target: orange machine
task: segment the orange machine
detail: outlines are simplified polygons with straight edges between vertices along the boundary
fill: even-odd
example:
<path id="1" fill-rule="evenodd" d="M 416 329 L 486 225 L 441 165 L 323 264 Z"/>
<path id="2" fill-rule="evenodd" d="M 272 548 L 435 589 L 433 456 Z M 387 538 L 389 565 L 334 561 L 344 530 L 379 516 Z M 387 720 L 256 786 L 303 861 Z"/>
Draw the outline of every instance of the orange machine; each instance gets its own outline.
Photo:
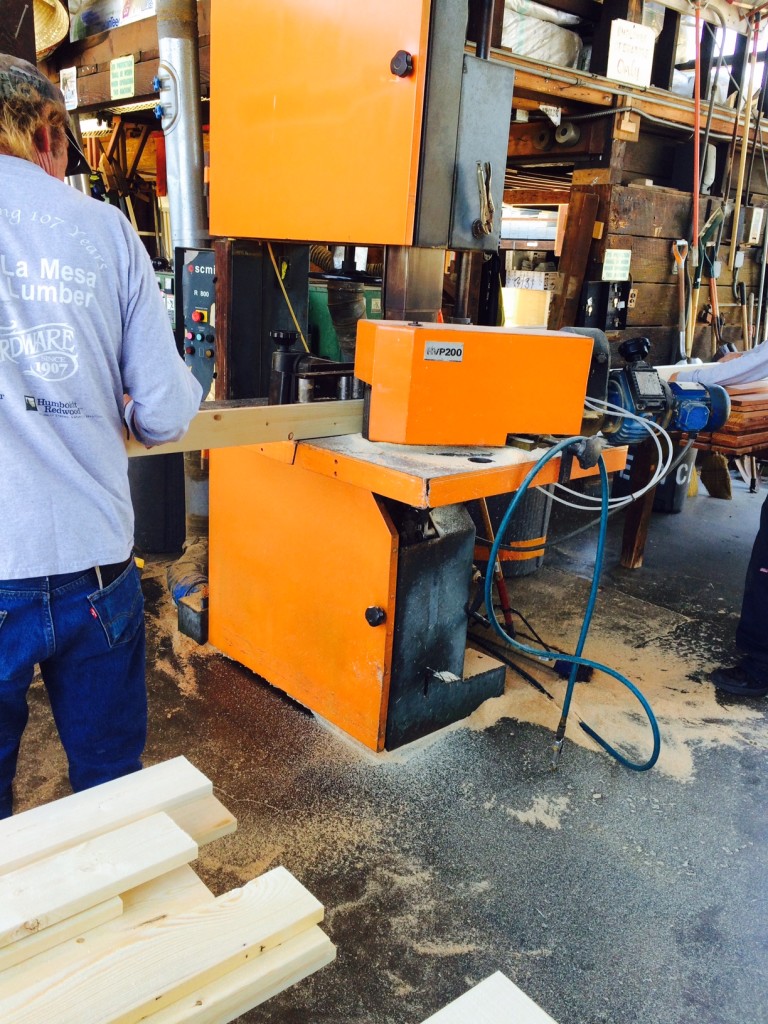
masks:
<path id="1" fill-rule="evenodd" d="M 505 668 L 492 658 L 466 648 L 468 600 L 476 531 L 464 503 L 477 498 L 514 491 L 544 449 L 526 452 L 516 448 L 428 448 L 374 443 L 352 434 L 336 438 L 211 451 L 210 642 L 373 750 L 391 749 L 468 715 L 484 700 L 503 693 Z M 546 464 L 535 482 L 546 485 L 559 479 L 560 457 Z M 610 471 L 623 467 L 626 451 L 612 448 L 604 453 Z M 574 462 L 573 477 L 585 475 Z"/>
<path id="2" fill-rule="evenodd" d="M 442 304 L 446 252 L 498 252 L 514 73 L 504 62 L 489 60 L 489 34 L 479 41 L 474 55 L 466 52 L 467 0 L 217 0 L 211 6 L 210 229 L 224 237 L 387 246 L 382 294 L 384 321 L 360 324 L 356 373 L 369 386 L 367 434 L 211 451 L 209 636 L 211 643 L 374 750 L 391 749 L 468 715 L 486 699 L 503 693 L 505 666 L 466 647 L 475 529 L 466 502 L 514 491 L 543 452 L 504 447 L 508 433 L 578 433 L 593 341 L 568 334 L 408 322 L 436 320 Z M 267 335 L 243 329 L 232 371 L 262 357 Z M 469 262 L 462 259 L 453 316 L 461 320 L 470 283 Z M 538 484 L 557 480 L 561 461 L 557 456 L 539 474 Z M 624 466 L 623 450 L 606 453 L 610 470 Z"/>
<path id="3" fill-rule="evenodd" d="M 508 434 L 575 434 L 579 432 L 593 346 L 592 339 L 570 333 L 520 328 L 511 329 L 393 321 L 359 321 L 354 374 L 369 386 L 364 433 L 369 440 L 425 445 L 504 445 Z"/>

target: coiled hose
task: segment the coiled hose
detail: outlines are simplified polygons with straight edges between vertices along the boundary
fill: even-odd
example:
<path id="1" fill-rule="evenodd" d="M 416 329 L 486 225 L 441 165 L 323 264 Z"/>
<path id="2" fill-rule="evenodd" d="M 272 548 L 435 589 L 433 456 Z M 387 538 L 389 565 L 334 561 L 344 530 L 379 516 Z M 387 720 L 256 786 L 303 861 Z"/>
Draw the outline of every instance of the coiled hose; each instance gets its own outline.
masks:
<path id="1" fill-rule="evenodd" d="M 507 634 L 496 616 L 493 603 L 493 573 L 487 570 L 484 588 L 486 608 L 493 629 L 510 647 L 535 658 L 570 662 L 572 667 L 567 686 L 559 725 L 556 732 L 554 746 L 556 760 L 562 746 L 578 669 L 582 665 L 601 671 L 617 680 L 633 694 L 642 706 L 650 724 L 653 740 L 653 750 L 647 761 L 639 763 L 632 761 L 617 750 L 586 723 L 580 722 L 580 726 L 596 743 L 621 764 L 634 771 L 648 771 L 655 765 L 659 757 L 661 742 L 658 724 L 648 701 L 639 689 L 621 673 L 602 664 L 582 656 L 597 597 L 604 553 L 608 518 L 608 474 L 602 454 L 598 461 L 601 483 L 601 513 L 594 571 L 587 606 L 574 655 L 543 651 L 521 643 Z M 535 463 L 512 498 L 498 529 L 488 559 L 488 566 L 494 565 L 510 520 L 524 494 L 542 468 L 553 458 L 584 439 L 576 435 L 558 442 Z"/>

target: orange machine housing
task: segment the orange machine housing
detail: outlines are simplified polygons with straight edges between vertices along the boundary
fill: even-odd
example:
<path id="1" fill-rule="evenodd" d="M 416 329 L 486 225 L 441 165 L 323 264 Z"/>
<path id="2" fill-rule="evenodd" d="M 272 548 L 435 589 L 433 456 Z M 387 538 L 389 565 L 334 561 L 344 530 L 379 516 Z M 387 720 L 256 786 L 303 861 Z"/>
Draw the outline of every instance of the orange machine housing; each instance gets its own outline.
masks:
<path id="1" fill-rule="evenodd" d="M 213 235 L 402 245 L 412 243 L 418 175 L 430 9 L 429 0 L 280 0 L 276 3 L 231 0 L 211 5 L 211 105 L 210 226 Z M 413 72 L 398 78 L 389 66 L 398 50 L 412 54 Z"/>
<path id="2" fill-rule="evenodd" d="M 478 498 L 516 490 L 544 449 L 528 452 L 515 448 L 410 448 L 367 442 L 359 434 L 319 440 L 211 450 L 210 497 L 210 643 L 374 751 L 394 748 L 404 741 L 391 733 L 411 695 L 423 704 L 425 720 L 417 735 L 439 728 L 472 712 L 484 700 L 503 692 L 504 669 L 497 660 L 473 650 L 466 650 L 461 683 L 426 687 L 420 675 L 411 694 L 405 692 L 409 667 L 396 657 L 403 630 L 413 619 L 427 622 L 414 661 L 430 651 L 446 622 L 445 593 L 439 590 L 414 591 L 412 567 L 422 545 L 412 545 L 399 531 L 393 513 L 407 506 L 429 514 Z M 470 540 L 459 592 L 462 623 L 451 623 L 463 644 L 474 538 Z M 558 481 L 562 456 L 556 456 L 539 471 L 537 486 Z M 417 578 L 426 583 L 443 571 L 445 547 Z M 626 449 L 610 448 L 605 453 L 608 471 L 619 471 L 625 464 Z M 584 470 L 573 460 L 572 477 L 595 474 L 597 469 Z M 367 619 L 367 610 L 381 610 L 379 622 Z M 500 672 L 495 690 L 493 672 Z M 410 571 L 411 583 L 402 585 Z"/>
<path id="3" fill-rule="evenodd" d="M 368 440 L 418 445 L 504 445 L 508 434 L 577 434 L 580 430 L 593 345 L 593 339 L 565 332 L 387 321 L 359 321 L 354 374 L 370 386 L 366 434 Z"/>

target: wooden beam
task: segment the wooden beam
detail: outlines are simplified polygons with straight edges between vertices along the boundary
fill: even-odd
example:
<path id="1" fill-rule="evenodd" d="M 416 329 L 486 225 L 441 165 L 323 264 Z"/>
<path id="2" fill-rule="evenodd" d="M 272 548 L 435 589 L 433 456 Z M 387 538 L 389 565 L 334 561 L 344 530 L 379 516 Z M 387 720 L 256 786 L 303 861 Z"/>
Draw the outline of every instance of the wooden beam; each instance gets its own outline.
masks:
<path id="1" fill-rule="evenodd" d="M 98 1020 L 118 1024 L 131 1024 L 169 1005 L 322 920 L 323 906 L 285 868 L 276 868 L 257 879 L 201 907 L 177 917 L 164 917 L 142 928 L 140 936 L 126 935 L 103 955 L 91 958 L 53 977 L 44 972 L 37 981 L 9 996 L 0 995 L 0 1019 L 5 1024 L 39 1024 L 43 1021 L 54 1021 L 58 1024 L 78 1024 Z"/>
<path id="2" fill-rule="evenodd" d="M 651 518 L 656 488 L 652 487 L 640 498 L 629 505 L 625 513 L 620 564 L 625 568 L 633 569 L 642 567 L 645 546 Z M 649 482 L 658 464 L 658 454 L 652 441 L 648 440 L 636 446 L 630 472 L 630 492 L 635 493 Z"/>
<path id="3" fill-rule="evenodd" d="M 508 205 L 527 206 L 559 206 L 568 202 L 570 193 L 570 188 L 555 189 L 542 187 L 537 189 L 531 188 L 511 189 L 505 189 L 503 195 L 503 202 Z"/>
<path id="4" fill-rule="evenodd" d="M 197 844 L 164 813 L 159 813 L 90 839 L 83 843 L 36 861 L 0 877 L 0 946 L 5 946 L 60 922 L 142 883 L 196 859 L 198 852 Z"/>
<path id="5" fill-rule="evenodd" d="M 131 187 L 147 142 L 154 128 L 146 124 L 141 127 L 141 135 L 130 167 L 127 173 L 126 178 L 128 186 Z"/>
<path id="6" fill-rule="evenodd" d="M 628 88 L 591 73 L 572 69 L 550 68 L 540 63 L 497 48 L 492 51 L 492 59 L 513 65 L 515 69 L 515 96 L 544 100 L 562 106 L 570 102 L 586 103 L 592 106 L 609 107 L 615 105 L 617 96 Z M 633 90 L 631 100 L 624 100 L 634 110 L 643 112 L 682 127 L 692 127 L 694 118 L 694 100 L 675 95 L 661 89 L 650 87 L 643 90 Z M 730 136 L 735 116 L 743 124 L 743 114 L 716 104 L 711 127 L 713 133 Z M 768 134 L 768 121 L 761 124 L 761 134 Z"/>
<path id="7" fill-rule="evenodd" d="M 19 940 L 0 950 L 0 973 L 12 967 L 44 952 L 70 939 L 75 938 L 92 929 L 117 918 L 122 914 L 123 908 L 122 900 L 115 896 L 67 918 L 27 937 Z"/>
<path id="8" fill-rule="evenodd" d="M 651 78 L 652 85 L 665 90 L 669 90 L 672 84 L 675 66 L 675 60 L 681 17 L 680 13 L 665 7 L 662 30 L 657 39 L 655 44 Z"/>
<path id="9" fill-rule="evenodd" d="M 227 1024 L 334 960 L 336 949 L 328 938 L 318 927 L 313 926 L 219 978 L 145 1019 L 145 1024 Z"/>
<path id="10" fill-rule="evenodd" d="M 213 902 L 214 896 L 197 875 L 190 865 L 185 865 L 128 891 L 121 896 L 123 913 L 98 927 L 83 932 L 77 939 L 61 943 L 39 954 L 32 963 L 23 962 L 3 972 L 0 992 L 5 997 L 23 992 L 43 975 L 50 977 L 71 973 L 86 958 L 90 960 L 106 953 L 126 936 L 139 937 L 147 927 L 162 917 L 175 916 Z"/>
<path id="11" fill-rule="evenodd" d="M 599 196 L 593 191 L 574 188 L 570 200 L 559 266 L 562 282 L 561 292 L 553 297 L 550 313 L 549 326 L 554 329 L 575 325 L 578 304 L 587 264 L 599 203 Z"/>
<path id="12" fill-rule="evenodd" d="M 358 433 L 362 430 L 363 400 L 337 401 L 287 405 L 267 405 L 266 400 L 205 403 L 193 420 L 185 436 L 179 441 L 147 449 L 133 438 L 127 441 L 128 454 L 132 457 L 224 447 L 261 444 L 276 441 L 311 439 Z"/>
<path id="13" fill-rule="evenodd" d="M 464 1024 L 468 1021 L 482 1022 L 486 1024 L 557 1024 L 554 1020 L 502 973 L 497 972 L 474 987 L 443 1009 L 427 1019 L 423 1024 Z"/>
<path id="14" fill-rule="evenodd" d="M 166 811 L 169 817 L 200 846 L 205 845 L 237 830 L 237 819 L 227 810 L 215 796 L 211 795 L 199 800 L 192 801 Z"/>
<path id="15" fill-rule="evenodd" d="M 177 757 L 135 773 L 66 797 L 0 821 L 0 876 L 43 856 L 65 849 L 110 830 L 160 811 L 166 811 L 212 794 L 212 783 L 184 757 Z"/>

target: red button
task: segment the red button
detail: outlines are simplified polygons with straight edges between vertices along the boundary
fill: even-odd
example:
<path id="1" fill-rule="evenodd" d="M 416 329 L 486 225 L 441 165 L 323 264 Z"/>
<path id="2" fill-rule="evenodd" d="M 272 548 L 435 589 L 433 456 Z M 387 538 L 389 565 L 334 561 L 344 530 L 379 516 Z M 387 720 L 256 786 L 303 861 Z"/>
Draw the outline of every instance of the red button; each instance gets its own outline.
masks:
<path id="1" fill-rule="evenodd" d="M 196 352 L 193 346 L 186 346 L 185 349 L 186 354 L 192 355 Z"/>
<path id="2" fill-rule="evenodd" d="M 204 315 L 198 310 L 194 310 L 191 315 L 191 319 L 196 323 L 202 321 Z"/>

